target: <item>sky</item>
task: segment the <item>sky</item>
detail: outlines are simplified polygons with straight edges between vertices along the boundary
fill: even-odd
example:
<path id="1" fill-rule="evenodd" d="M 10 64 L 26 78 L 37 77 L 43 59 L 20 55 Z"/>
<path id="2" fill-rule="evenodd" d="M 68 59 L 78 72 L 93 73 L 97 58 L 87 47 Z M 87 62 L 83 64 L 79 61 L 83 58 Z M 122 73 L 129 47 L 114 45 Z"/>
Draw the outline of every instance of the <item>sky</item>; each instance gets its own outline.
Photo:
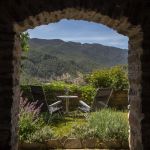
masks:
<path id="1" fill-rule="evenodd" d="M 128 37 L 122 35 L 117 33 L 116 31 L 101 24 L 80 20 L 71 20 L 63 19 L 56 23 L 51 23 L 47 25 L 43 25 L 36 27 L 37 28 L 27 30 L 28 33 L 29 31 L 30 38 L 49 39 L 60 39 L 64 41 L 70 41 L 84 43 L 97 43 L 105 45 L 110 46 L 116 47 L 124 49 L 128 49 Z"/>

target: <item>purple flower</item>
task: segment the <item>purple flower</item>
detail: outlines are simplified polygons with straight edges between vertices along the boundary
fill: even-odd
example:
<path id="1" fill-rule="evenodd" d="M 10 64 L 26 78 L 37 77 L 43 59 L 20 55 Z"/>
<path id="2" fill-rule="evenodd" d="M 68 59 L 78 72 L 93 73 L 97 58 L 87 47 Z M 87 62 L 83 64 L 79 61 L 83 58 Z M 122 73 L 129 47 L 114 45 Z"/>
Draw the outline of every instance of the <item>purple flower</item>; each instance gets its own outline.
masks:
<path id="1" fill-rule="evenodd" d="M 32 114 L 33 116 L 33 118 L 37 118 L 39 116 L 41 109 L 41 108 L 43 104 L 42 104 L 39 106 L 37 106 L 38 102 L 38 100 L 34 102 L 29 102 L 27 98 L 20 97 L 20 114 L 18 115 L 23 114 Z"/>

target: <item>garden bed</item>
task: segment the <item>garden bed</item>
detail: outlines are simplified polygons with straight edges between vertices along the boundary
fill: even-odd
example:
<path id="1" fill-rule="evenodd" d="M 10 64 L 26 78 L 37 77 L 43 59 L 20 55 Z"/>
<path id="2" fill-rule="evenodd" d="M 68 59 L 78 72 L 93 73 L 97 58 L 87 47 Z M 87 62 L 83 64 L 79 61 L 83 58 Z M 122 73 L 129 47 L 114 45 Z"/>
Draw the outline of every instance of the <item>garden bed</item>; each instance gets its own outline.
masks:
<path id="1" fill-rule="evenodd" d="M 20 108 L 21 108 L 19 116 L 20 116 L 19 123 L 19 136 L 20 140 L 19 149 L 22 150 L 35 150 L 58 149 L 56 148 L 65 149 L 82 149 L 87 148 L 94 149 L 92 148 L 105 149 L 123 149 L 128 148 L 128 132 L 129 128 L 128 124 L 127 113 L 126 111 L 117 111 L 113 109 L 103 109 L 97 112 L 92 112 L 88 114 L 88 117 L 80 118 L 85 115 L 81 113 L 77 114 L 73 112 L 69 115 L 61 115 L 63 116 L 57 114 L 53 115 L 45 114 L 40 114 L 40 107 L 35 107 L 37 103 L 30 103 L 26 100 L 21 99 L 21 103 Z"/>

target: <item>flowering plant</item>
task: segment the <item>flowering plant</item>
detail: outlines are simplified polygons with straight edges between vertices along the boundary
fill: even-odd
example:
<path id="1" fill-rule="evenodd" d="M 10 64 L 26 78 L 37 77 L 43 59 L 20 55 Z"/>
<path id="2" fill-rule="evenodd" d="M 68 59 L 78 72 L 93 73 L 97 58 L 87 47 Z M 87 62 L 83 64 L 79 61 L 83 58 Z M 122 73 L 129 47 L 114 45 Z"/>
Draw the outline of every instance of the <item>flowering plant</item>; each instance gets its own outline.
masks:
<path id="1" fill-rule="evenodd" d="M 40 114 L 40 112 L 42 105 L 38 106 L 37 107 L 38 101 L 33 102 L 29 102 L 28 99 L 21 97 L 20 100 L 20 104 L 19 121 L 19 130 L 20 140 L 23 141 L 28 141 L 34 132 L 38 130 L 43 126 L 44 122 L 42 118 L 41 118 L 39 114 Z"/>

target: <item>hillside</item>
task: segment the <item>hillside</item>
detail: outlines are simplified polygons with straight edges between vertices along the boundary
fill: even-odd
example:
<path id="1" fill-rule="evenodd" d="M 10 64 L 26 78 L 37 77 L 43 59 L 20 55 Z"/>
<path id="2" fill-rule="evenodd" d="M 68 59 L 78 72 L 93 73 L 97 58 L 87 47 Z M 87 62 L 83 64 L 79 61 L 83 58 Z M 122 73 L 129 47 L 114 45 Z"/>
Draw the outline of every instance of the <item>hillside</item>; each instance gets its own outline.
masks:
<path id="1" fill-rule="evenodd" d="M 73 75 L 75 75 L 77 71 L 85 73 L 87 73 L 95 69 L 100 69 L 100 68 L 113 66 L 119 64 L 127 64 L 127 55 L 128 51 L 126 50 L 121 49 L 113 47 L 104 46 L 100 44 L 84 44 L 73 42 L 65 42 L 61 40 L 55 39 L 56 40 L 34 39 L 30 39 L 29 43 L 30 47 L 30 51 L 27 55 L 28 59 L 23 61 L 23 71 L 28 74 L 35 77 L 45 78 L 49 78 L 52 76 L 59 76 L 67 72 Z"/>

